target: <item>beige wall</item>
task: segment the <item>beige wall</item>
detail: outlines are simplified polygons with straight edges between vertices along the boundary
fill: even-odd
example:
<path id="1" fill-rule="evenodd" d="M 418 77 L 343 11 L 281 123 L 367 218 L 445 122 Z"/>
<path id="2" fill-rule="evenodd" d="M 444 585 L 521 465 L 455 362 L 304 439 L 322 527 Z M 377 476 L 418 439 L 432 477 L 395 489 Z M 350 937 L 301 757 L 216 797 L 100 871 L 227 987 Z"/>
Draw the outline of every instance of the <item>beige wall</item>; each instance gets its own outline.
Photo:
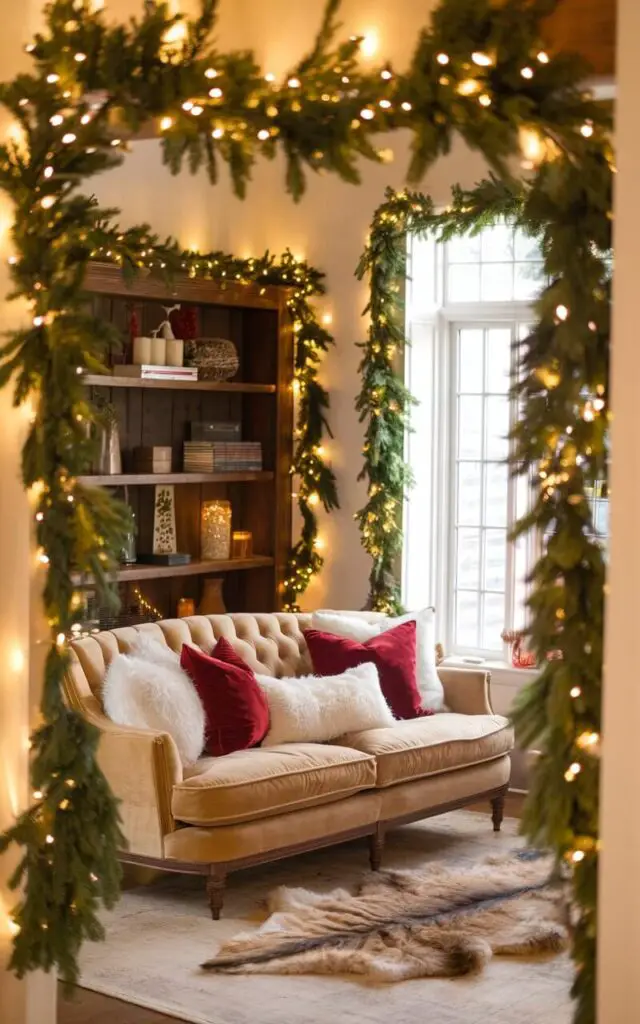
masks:
<path id="1" fill-rule="evenodd" d="M 629 1024 L 640 1019 L 640 892 L 636 883 L 640 851 L 640 815 L 636 796 L 640 788 L 640 763 L 637 756 L 640 721 L 640 689 L 634 647 L 640 613 L 640 454 L 638 444 L 638 396 L 640 384 L 640 347 L 638 343 L 638 268 L 640 261 L 640 204 L 637 193 L 640 176 L 640 139 L 638 135 L 638 91 L 637 60 L 640 43 L 640 6 L 636 0 L 619 0 L 618 59 L 617 159 L 615 240 L 616 256 L 612 358 L 612 406 L 614 413 L 612 444 L 611 552 L 605 661 L 603 786 L 602 791 L 602 849 L 600 891 L 598 1024 Z"/>
<path id="2" fill-rule="evenodd" d="M 308 590 L 306 606 L 361 607 L 366 599 L 369 562 L 362 550 L 353 514 L 363 502 L 364 488 L 355 481 L 361 466 L 362 429 L 354 409 L 360 352 L 355 346 L 366 330 L 361 315 L 367 292 L 353 277 L 374 209 L 382 201 L 386 185 L 401 186 L 408 161 L 408 139 L 397 136 L 380 144 L 393 146 L 397 158 L 391 166 L 362 165 L 363 185 L 358 189 L 327 176 L 311 178 L 305 199 L 296 206 L 284 191 L 283 164 L 264 161 L 257 166 L 244 203 L 231 196 L 225 168 L 215 190 L 202 175 L 194 179 L 186 172 L 174 179 L 160 166 L 157 142 L 137 143 L 123 168 L 95 183 L 99 198 L 122 207 L 122 224 L 145 219 L 161 231 L 176 234 L 185 245 L 220 247 L 240 255 L 257 254 L 268 248 L 279 253 L 288 246 L 327 272 L 329 292 L 322 308 L 332 313 L 337 346 L 324 365 L 322 377 L 331 394 L 331 422 L 336 438 L 326 445 L 338 480 L 342 509 L 322 523 L 328 561 L 323 574 Z M 319 21 L 324 0 L 293 4 L 288 0 L 273 0 L 268 5 L 255 0 L 223 0 L 219 38 L 222 47 L 253 47 L 265 71 L 282 74 L 308 49 Z M 344 0 L 344 36 L 377 29 L 381 54 L 388 55 L 400 69 L 407 65 L 418 31 L 428 17 L 429 4 L 410 0 Z M 458 146 L 449 158 L 441 160 L 422 185 L 440 200 L 447 201 L 451 184 L 459 180 L 469 185 L 481 175 L 481 165 Z"/>

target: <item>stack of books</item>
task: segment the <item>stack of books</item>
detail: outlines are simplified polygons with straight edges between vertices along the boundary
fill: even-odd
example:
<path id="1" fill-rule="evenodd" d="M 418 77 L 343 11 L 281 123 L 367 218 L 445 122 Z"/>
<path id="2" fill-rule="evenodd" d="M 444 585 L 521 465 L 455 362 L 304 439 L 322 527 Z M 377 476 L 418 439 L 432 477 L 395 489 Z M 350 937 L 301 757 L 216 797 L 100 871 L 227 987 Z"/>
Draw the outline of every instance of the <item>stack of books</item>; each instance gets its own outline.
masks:
<path id="1" fill-rule="evenodd" d="M 225 472 L 246 472 L 262 470 L 262 446 L 260 442 L 227 442 L 205 441 L 186 441 L 184 445 L 184 472 L 208 473 Z"/>

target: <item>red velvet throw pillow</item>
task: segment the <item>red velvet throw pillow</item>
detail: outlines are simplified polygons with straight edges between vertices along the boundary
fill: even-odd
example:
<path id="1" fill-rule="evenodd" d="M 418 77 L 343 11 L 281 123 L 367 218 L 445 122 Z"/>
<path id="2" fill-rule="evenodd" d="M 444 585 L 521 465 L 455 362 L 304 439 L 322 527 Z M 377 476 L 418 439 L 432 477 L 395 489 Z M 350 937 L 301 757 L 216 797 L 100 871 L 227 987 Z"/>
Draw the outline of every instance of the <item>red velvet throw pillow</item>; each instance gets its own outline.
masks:
<path id="1" fill-rule="evenodd" d="M 423 716 L 425 712 L 421 707 L 421 700 L 416 680 L 416 623 L 414 619 L 382 633 L 364 643 L 312 629 L 305 630 L 304 634 L 315 672 L 319 675 L 336 675 L 366 662 L 373 662 L 378 670 L 382 692 L 396 719 L 410 719 Z"/>
<path id="2" fill-rule="evenodd" d="M 204 707 L 206 723 L 205 738 L 205 751 L 215 757 L 257 745 L 266 735 L 269 725 L 269 717 L 267 701 L 256 680 L 253 672 L 236 653 L 226 639 L 220 638 L 210 656 L 198 649 L 183 644 L 180 662 L 181 666 L 191 678 Z"/>

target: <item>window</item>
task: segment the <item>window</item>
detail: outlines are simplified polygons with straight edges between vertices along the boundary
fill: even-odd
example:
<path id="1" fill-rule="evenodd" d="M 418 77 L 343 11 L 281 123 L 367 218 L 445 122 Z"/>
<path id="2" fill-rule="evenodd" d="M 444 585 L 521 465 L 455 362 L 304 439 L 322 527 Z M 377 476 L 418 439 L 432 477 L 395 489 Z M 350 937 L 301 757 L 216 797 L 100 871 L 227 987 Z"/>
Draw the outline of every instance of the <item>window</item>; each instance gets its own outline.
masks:
<path id="1" fill-rule="evenodd" d="M 517 347 L 527 335 L 532 317 L 530 302 L 540 288 L 542 265 L 537 245 L 506 223 L 485 230 L 475 238 L 460 238 L 441 244 L 422 238 L 409 239 L 409 279 L 407 287 L 407 330 L 411 344 L 406 357 L 407 384 L 420 403 L 413 417 L 413 433 L 407 438 L 407 454 L 416 482 L 406 504 L 404 575 L 405 602 L 411 607 L 436 605 L 439 635 L 448 653 L 502 657 L 506 652 L 501 631 L 525 626 L 526 573 L 537 553 L 529 537 L 514 544 L 507 541 L 510 528 L 528 507 L 529 487 L 526 477 L 511 478 L 508 467 L 509 433 L 518 416 L 517 403 L 509 394 L 517 363 Z"/>

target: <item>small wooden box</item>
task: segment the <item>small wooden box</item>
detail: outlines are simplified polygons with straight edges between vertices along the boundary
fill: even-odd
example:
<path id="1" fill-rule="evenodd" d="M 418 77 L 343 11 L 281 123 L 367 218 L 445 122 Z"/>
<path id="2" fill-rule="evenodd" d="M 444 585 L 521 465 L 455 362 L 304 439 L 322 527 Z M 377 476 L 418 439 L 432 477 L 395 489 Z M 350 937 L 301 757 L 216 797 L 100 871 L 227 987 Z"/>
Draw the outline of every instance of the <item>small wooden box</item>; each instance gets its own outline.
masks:
<path id="1" fill-rule="evenodd" d="M 167 446 L 143 446 L 134 449 L 134 468 L 136 472 L 143 473 L 170 473 L 172 468 L 172 448 Z"/>

